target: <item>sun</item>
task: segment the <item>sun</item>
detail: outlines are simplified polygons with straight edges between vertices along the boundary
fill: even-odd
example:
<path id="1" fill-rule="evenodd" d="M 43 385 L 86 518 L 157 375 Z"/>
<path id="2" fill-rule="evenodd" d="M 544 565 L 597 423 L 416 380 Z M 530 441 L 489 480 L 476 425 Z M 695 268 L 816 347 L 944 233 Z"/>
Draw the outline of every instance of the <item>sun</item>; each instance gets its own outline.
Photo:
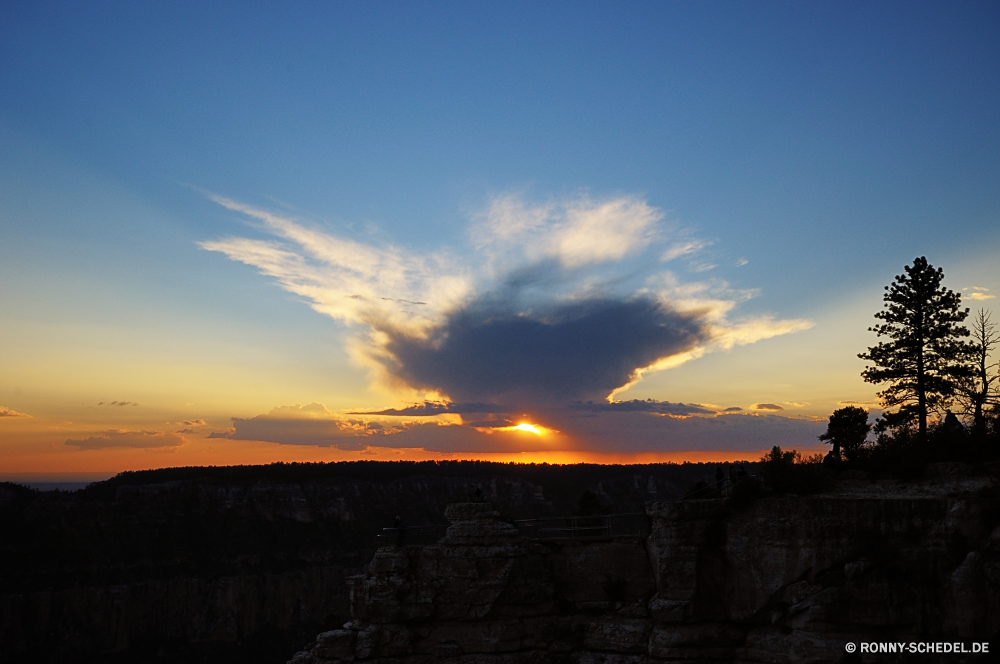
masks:
<path id="1" fill-rule="evenodd" d="M 477 428 L 478 431 L 490 434 L 500 432 L 521 432 L 536 435 L 534 436 L 545 437 L 554 434 L 559 434 L 558 430 L 552 429 L 527 422 L 521 422 L 515 425 L 484 428 Z"/>
<path id="2" fill-rule="evenodd" d="M 537 425 L 526 422 L 522 422 L 513 426 L 500 427 L 496 430 L 507 431 L 517 431 L 529 433 L 539 436 L 545 436 L 551 434 L 558 433 L 558 431 Z"/>

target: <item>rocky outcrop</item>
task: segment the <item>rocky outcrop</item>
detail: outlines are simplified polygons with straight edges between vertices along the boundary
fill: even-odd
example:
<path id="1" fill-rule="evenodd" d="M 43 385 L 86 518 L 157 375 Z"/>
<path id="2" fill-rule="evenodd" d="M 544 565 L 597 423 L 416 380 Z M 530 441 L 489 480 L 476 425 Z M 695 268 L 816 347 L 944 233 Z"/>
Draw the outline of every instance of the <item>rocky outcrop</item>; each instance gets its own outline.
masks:
<path id="1" fill-rule="evenodd" d="M 382 548 L 376 553 L 366 573 L 351 579 L 352 620 L 339 629 L 322 633 L 291 664 L 358 662 L 385 664 L 560 662 L 623 664 L 690 661 L 783 663 L 840 661 L 848 641 L 986 641 L 1000 637 L 1000 514 L 997 485 L 986 476 L 973 480 L 941 479 L 909 484 L 844 482 L 829 492 L 807 496 L 770 497 L 742 505 L 724 499 L 647 503 L 653 533 L 648 538 L 579 542 L 534 542 L 518 536 L 487 503 L 451 505 L 446 513 L 452 522 L 446 537 L 434 546 Z"/>
<path id="2" fill-rule="evenodd" d="M 368 462 L 347 464 L 281 464 L 263 467 L 165 469 L 124 474 L 78 493 L 34 492 L 23 486 L 0 484 L 0 664 L 98 662 L 154 661 L 265 664 L 282 661 L 321 630 L 340 626 L 350 618 L 348 577 L 358 574 L 376 551 L 376 535 L 399 515 L 407 525 L 444 524 L 444 508 L 478 492 L 502 508 L 505 519 L 571 513 L 582 491 L 592 489 L 605 502 L 633 512 L 652 496 L 674 495 L 714 469 L 693 464 L 625 467 L 518 465 L 465 462 L 392 464 Z"/>
<path id="3" fill-rule="evenodd" d="M 450 505 L 446 513 L 452 523 L 445 537 L 435 547 L 385 547 L 375 554 L 367 574 L 352 579 L 352 620 L 342 629 L 321 634 L 310 651 L 298 654 L 293 662 L 352 661 L 356 658 L 387 662 L 387 658 L 437 659 L 473 655 L 484 661 L 529 661 L 550 652 L 571 653 L 587 643 L 596 649 L 607 645 L 628 652 L 648 637 L 653 624 L 645 616 L 644 601 L 655 589 L 643 545 L 639 539 L 554 549 L 522 538 L 515 527 L 502 521 L 488 502 Z M 621 611 L 618 622 L 600 621 L 600 614 Z M 595 568 L 604 571 L 603 585 L 595 576 Z"/>

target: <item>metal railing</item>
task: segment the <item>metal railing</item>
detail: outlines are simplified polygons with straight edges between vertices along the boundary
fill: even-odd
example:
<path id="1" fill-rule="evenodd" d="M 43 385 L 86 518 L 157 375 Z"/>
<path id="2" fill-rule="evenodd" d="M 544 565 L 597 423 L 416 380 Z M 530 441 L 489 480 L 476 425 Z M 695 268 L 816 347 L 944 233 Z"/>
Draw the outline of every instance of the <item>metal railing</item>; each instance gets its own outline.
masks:
<path id="1" fill-rule="evenodd" d="M 448 525 L 424 525 L 422 526 L 405 526 L 401 528 L 383 528 L 383 532 L 378 535 L 378 546 L 429 545 L 436 544 L 446 533 Z"/>
<path id="2" fill-rule="evenodd" d="M 722 497 L 729 497 L 736 485 L 741 481 L 757 481 L 757 475 L 751 474 L 747 474 L 742 477 L 734 478 L 725 478 L 694 490 L 683 496 L 681 500 L 699 498 Z"/>
<path id="3" fill-rule="evenodd" d="M 606 539 L 617 537 L 633 537 L 644 536 L 650 533 L 649 519 L 645 512 L 637 513 L 585 516 L 555 517 L 546 517 L 534 519 L 518 520 L 516 524 L 521 534 L 535 540 L 561 540 Z"/>
<path id="4" fill-rule="evenodd" d="M 547 517 L 514 521 L 519 534 L 533 540 L 580 540 L 609 539 L 617 537 L 640 537 L 650 534 L 650 525 L 648 516 L 644 513 L 635 513 L 587 516 Z M 437 543 L 446 533 L 448 526 L 440 525 L 426 525 L 424 526 L 408 526 L 401 528 L 384 528 L 378 539 L 378 546 L 432 545 Z"/>

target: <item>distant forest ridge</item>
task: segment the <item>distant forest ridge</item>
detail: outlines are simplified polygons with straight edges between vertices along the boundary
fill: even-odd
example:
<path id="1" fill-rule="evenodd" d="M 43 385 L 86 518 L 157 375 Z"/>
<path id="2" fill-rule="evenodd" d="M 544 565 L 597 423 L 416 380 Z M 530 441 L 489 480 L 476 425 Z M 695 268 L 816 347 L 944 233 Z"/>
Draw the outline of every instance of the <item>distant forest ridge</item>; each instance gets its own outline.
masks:
<path id="1" fill-rule="evenodd" d="M 277 463 L 262 465 L 209 466 L 176 467 L 137 471 L 125 471 L 107 480 L 93 483 L 77 493 L 86 498 L 113 499 L 118 487 L 155 484 L 167 482 L 188 481 L 250 484 L 262 481 L 285 483 L 297 483 L 341 479 L 375 482 L 391 482 L 415 476 L 441 476 L 466 478 L 490 476 L 522 479 L 537 484 L 565 483 L 588 484 L 613 477 L 631 475 L 650 475 L 671 476 L 679 473 L 685 477 L 700 470 L 709 475 L 722 463 L 664 463 L 609 465 L 583 463 L 573 464 L 524 463 L 471 460 L 431 460 L 427 461 L 353 461 L 306 463 Z M 748 469 L 756 463 L 745 460 L 731 462 L 743 463 Z"/>

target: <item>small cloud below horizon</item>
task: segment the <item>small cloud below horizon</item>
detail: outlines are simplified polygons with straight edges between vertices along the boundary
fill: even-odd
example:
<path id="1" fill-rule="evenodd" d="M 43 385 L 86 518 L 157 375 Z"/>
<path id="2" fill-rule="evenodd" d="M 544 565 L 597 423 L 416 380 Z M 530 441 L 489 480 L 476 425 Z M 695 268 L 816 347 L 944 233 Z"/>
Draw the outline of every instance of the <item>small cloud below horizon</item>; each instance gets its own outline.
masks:
<path id="1" fill-rule="evenodd" d="M 269 413 L 249 418 L 232 418 L 232 427 L 225 431 L 209 433 L 207 439 L 251 440 L 293 445 L 313 445 L 321 447 L 333 447 L 344 450 L 355 450 L 363 448 L 367 443 L 361 439 L 383 432 L 383 426 L 376 422 L 368 422 L 361 418 L 347 418 L 336 415 L 322 404 L 314 402 L 310 404 L 274 407 Z"/>
<path id="2" fill-rule="evenodd" d="M 348 415 L 373 415 L 397 417 L 401 416 L 418 417 L 427 417 L 445 414 L 472 414 L 505 413 L 515 409 L 513 407 L 486 403 L 460 403 L 425 401 L 402 408 L 391 408 L 374 411 L 349 411 Z"/>
<path id="3" fill-rule="evenodd" d="M 775 445 L 787 446 L 811 445 L 821 430 L 817 421 L 773 414 L 761 417 L 733 406 L 721 412 L 698 405 L 644 400 L 615 402 L 576 402 L 553 408 L 543 403 L 532 411 L 516 417 L 505 415 L 459 421 L 423 420 L 380 422 L 367 419 L 363 414 L 337 415 L 318 404 L 279 407 L 266 414 L 250 418 L 234 418 L 231 429 L 210 433 L 209 438 L 337 448 L 344 451 L 421 449 L 435 453 L 513 453 L 543 451 L 615 451 L 621 453 L 673 452 L 691 450 L 741 449 L 756 450 Z M 376 412 L 391 419 L 404 416 L 421 418 L 440 413 L 447 404 L 427 401 L 415 408 L 385 409 Z M 324 413 L 319 417 L 301 416 L 303 412 Z"/>
<path id="4" fill-rule="evenodd" d="M 751 406 L 751 409 L 757 410 L 776 411 L 781 411 L 786 410 L 781 405 L 770 403 L 759 403 Z"/>
<path id="5" fill-rule="evenodd" d="M 127 448 L 148 449 L 175 448 L 190 442 L 182 435 L 175 432 L 153 431 L 107 430 L 99 435 L 80 440 L 70 439 L 66 440 L 65 445 L 77 447 L 81 450 L 91 450 L 113 448 Z"/>
<path id="6" fill-rule="evenodd" d="M 33 416 L 27 414 L 18 412 L 8 408 L 0 406 L 0 417 L 28 418 L 30 418 Z"/>
<path id="7" fill-rule="evenodd" d="M 566 407 L 570 410 L 593 412 L 643 412 L 670 415 L 684 416 L 697 414 L 702 415 L 712 414 L 718 411 L 709 409 L 697 404 L 672 403 L 665 401 L 657 401 L 652 399 L 642 400 L 625 401 L 573 403 Z"/>

